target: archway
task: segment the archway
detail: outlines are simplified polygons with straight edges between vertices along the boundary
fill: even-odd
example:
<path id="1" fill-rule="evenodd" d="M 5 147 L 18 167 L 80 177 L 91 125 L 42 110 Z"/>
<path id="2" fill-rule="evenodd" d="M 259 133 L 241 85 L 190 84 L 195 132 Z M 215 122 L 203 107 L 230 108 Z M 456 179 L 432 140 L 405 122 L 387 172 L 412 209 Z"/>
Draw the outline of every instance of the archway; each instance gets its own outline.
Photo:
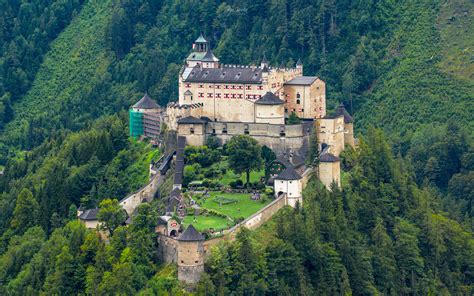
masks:
<path id="1" fill-rule="evenodd" d="M 283 191 L 279 191 L 277 194 L 277 197 L 279 197 L 283 194 L 285 193 Z"/>
<path id="2" fill-rule="evenodd" d="M 176 230 L 172 230 L 170 233 L 171 238 L 172 237 L 176 237 L 177 235 L 177 231 Z"/>

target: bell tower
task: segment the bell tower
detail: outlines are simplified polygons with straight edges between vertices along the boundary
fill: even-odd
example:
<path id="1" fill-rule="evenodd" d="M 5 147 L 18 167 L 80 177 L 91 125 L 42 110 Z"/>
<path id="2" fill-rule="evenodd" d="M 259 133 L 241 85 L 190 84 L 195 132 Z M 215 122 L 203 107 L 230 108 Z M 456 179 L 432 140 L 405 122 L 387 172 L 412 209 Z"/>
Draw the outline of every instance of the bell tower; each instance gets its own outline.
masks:
<path id="1" fill-rule="evenodd" d="M 193 44 L 193 51 L 196 52 L 204 52 L 204 53 L 208 51 L 208 47 L 209 47 L 208 41 L 204 38 L 203 34 L 201 33 L 199 37 L 197 38 Z"/>

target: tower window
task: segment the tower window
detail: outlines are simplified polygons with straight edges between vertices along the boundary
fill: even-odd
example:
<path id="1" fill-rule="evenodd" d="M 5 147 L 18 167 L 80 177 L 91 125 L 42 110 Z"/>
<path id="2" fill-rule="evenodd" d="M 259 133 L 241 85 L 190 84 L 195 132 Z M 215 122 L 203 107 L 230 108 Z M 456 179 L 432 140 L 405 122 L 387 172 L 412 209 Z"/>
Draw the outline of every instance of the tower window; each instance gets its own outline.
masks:
<path id="1" fill-rule="evenodd" d="M 298 98 L 300 98 L 300 94 L 298 93 L 297 92 L 296 98 L 300 99 Z"/>
<path id="2" fill-rule="evenodd" d="M 300 99 L 297 99 L 296 103 L 298 104 L 302 103 L 300 101 Z"/>

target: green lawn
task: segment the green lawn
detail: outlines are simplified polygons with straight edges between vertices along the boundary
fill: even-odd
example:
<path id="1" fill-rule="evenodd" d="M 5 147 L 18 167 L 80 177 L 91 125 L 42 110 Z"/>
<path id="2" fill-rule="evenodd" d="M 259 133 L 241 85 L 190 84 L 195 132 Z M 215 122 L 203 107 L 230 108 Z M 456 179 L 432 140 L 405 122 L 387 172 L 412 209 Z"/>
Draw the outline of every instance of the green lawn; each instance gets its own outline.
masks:
<path id="1" fill-rule="evenodd" d="M 247 218 L 259 210 L 271 201 L 267 200 L 264 204 L 260 201 L 254 201 L 250 199 L 251 194 L 222 193 L 218 192 L 211 192 L 210 194 L 211 196 L 204 201 L 201 201 L 201 206 L 204 208 L 212 209 L 235 219 L 241 217 Z M 218 196 L 222 196 L 228 198 L 237 199 L 239 202 L 220 206 L 219 204 L 213 201 L 213 199 Z"/>
<path id="2" fill-rule="evenodd" d="M 196 220 L 194 223 L 194 216 L 186 216 L 183 221 L 183 225 L 187 226 L 192 223 L 194 227 L 199 231 L 203 231 L 207 229 L 213 228 L 216 232 L 217 231 L 228 228 L 233 223 L 228 220 L 228 219 L 220 217 L 214 216 L 208 216 L 198 215 L 200 216 L 196 216 Z"/>

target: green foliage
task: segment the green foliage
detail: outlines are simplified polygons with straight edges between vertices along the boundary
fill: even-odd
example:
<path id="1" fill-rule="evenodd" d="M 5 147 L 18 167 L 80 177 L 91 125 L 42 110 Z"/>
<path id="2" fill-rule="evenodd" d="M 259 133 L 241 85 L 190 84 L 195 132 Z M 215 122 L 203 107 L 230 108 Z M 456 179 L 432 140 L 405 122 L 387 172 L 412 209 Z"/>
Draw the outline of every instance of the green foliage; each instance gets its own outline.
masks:
<path id="1" fill-rule="evenodd" d="M 15 208 L 13 212 L 13 216 L 11 222 L 11 229 L 17 233 L 21 234 L 28 228 L 37 224 L 39 215 L 39 206 L 33 195 L 29 190 L 25 188 L 20 193 L 17 198 Z"/>
<path id="2" fill-rule="evenodd" d="M 246 172 L 246 184 L 249 188 L 250 171 L 255 170 L 259 170 L 262 164 L 261 147 L 256 140 L 248 136 L 244 135 L 239 135 L 237 136 L 233 136 L 227 144 L 227 150 L 229 167 L 235 172 L 239 174 Z"/>
<path id="3" fill-rule="evenodd" d="M 108 231 L 112 235 L 116 228 L 123 224 L 127 218 L 126 213 L 122 207 L 116 199 L 104 199 L 99 205 L 99 211 L 97 215 L 99 222 L 101 222 L 100 227 L 103 230 Z"/>
<path id="4" fill-rule="evenodd" d="M 288 118 L 286 122 L 289 125 L 300 124 L 301 122 L 300 118 L 297 116 L 295 112 L 292 112 Z"/>

